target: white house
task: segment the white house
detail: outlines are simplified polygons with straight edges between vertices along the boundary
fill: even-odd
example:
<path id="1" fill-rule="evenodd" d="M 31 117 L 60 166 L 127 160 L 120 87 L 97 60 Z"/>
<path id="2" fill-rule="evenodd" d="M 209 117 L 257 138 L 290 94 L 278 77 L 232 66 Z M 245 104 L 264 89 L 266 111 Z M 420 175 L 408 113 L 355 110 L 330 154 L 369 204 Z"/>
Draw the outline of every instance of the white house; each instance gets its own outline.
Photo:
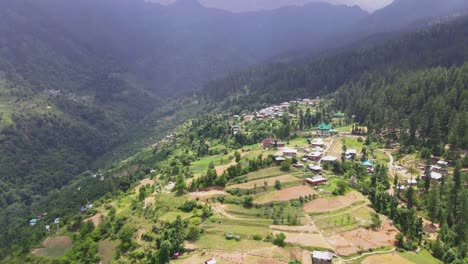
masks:
<path id="1" fill-rule="evenodd" d="M 313 263 L 316 264 L 327 264 L 332 263 L 333 255 L 331 252 L 321 251 L 313 251 L 312 255 Z"/>
<path id="2" fill-rule="evenodd" d="M 321 163 L 326 162 L 333 163 L 338 160 L 338 158 L 333 156 L 325 156 L 321 158 L 320 161 Z"/>
<path id="3" fill-rule="evenodd" d="M 413 180 L 408 179 L 407 181 L 406 179 L 407 184 L 411 186 L 413 186 L 417 185 L 417 181 L 413 179 Z"/>
<path id="4" fill-rule="evenodd" d="M 440 166 L 446 167 L 450 164 L 448 162 L 443 160 L 440 160 L 436 163 Z"/>

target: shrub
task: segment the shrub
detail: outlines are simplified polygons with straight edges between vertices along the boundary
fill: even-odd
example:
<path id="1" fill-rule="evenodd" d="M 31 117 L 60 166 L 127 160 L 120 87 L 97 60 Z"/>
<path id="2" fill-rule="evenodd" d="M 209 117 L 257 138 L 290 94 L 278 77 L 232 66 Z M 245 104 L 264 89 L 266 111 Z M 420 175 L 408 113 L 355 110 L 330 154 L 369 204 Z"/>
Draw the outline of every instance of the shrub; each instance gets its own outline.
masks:
<path id="1" fill-rule="evenodd" d="M 253 235 L 253 239 L 257 241 L 261 241 L 262 240 L 262 236 L 258 234 L 254 234 L 256 235 Z"/>
<path id="2" fill-rule="evenodd" d="M 278 233 L 280 234 L 276 234 L 273 240 L 273 244 L 278 245 L 276 246 L 284 247 L 285 245 L 285 241 L 286 237 L 284 233 Z"/>

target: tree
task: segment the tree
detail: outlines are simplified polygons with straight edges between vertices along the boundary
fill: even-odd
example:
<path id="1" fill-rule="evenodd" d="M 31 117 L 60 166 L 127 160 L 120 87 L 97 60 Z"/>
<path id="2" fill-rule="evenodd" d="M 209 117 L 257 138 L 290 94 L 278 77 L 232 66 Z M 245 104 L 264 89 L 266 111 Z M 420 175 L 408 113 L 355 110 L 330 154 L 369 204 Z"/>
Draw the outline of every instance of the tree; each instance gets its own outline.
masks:
<path id="1" fill-rule="evenodd" d="M 379 214 L 375 213 L 371 213 L 371 218 L 372 222 L 371 226 L 373 229 L 380 228 L 382 224 L 382 222 L 380 218 Z"/>
<path id="2" fill-rule="evenodd" d="M 444 255 L 442 259 L 444 263 L 445 264 L 450 264 L 456 260 L 457 258 L 457 256 L 455 252 L 451 249 L 449 249 Z"/>
<path id="3" fill-rule="evenodd" d="M 468 168 L 468 155 L 465 155 L 464 159 L 463 160 L 462 164 L 464 168 Z"/>
<path id="4" fill-rule="evenodd" d="M 251 196 L 247 196 L 244 198 L 243 205 L 246 208 L 251 208 L 253 205 L 253 198 Z"/>
<path id="5" fill-rule="evenodd" d="M 287 159 L 281 163 L 281 168 L 279 168 L 283 171 L 290 171 L 291 161 L 290 159 Z"/>
<path id="6" fill-rule="evenodd" d="M 186 186 L 186 184 L 184 180 L 182 175 L 178 175 L 180 176 L 177 176 L 175 187 L 176 193 L 177 195 L 181 195 L 185 192 Z"/>
<path id="7" fill-rule="evenodd" d="M 414 190 L 412 186 L 410 186 L 407 191 L 406 194 L 407 204 L 407 208 L 409 209 L 413 207 L 413 203 L 415 194 Z"/>
<path id="8" fill-rule="evenodd" d="M 411 180 L 413 180 L 414 175 L 417 175 L 419 172 L 420 171 L 416 168 L 412 166 L 407 169 L 407 174 L 408 172 L 411 176 Z"/>
<path id="9" fill-rule="evenodd" d="M 132 238 L 136 230 L 133 227 L 125 225 L 120 231 L 119 234 L 119 238 L 121 241 L 120 249 L 124 251 L 128 250 L 128 249 L 132 248 L 133 244 Z"/>
<path id="10" fill-rule="evenodd" d="M 234 154 L 235 156 L 235 162 L 238 163 L 240 162 L 241 158 L 241 154 L 237 151 L 236 150 Z"/>
<path id="11" fill-rule="evenodd" d="M 428 163 L 425 167 L 425 171 L 424 174 L 425 178 L 424 187 L 427 193 L 428 190 L 429 192 L 430 187 L 431 175 L 430 167 Z"/>
<path id="12" fill-rule="evenodd" d="M 333 161 L 333 172 L 336 174 L 342 174 L 342 167 L 340 162 L 339 161 L 335 161 L 334 163 Z"/>
<path id="13" fill-rule="evenodd" d="M 165 240 L 161 243 L 158 257 L 159 263 L 163 264 L 168 263 L 171 255 L 172 244 L 171 243 L 169 240 Z"/>
<path id="14" fill-rule="evenodd" d="M 429 196 L 427 204 L 428 209 L 428 213 L 429 219 L 433 223 L 435 222 L 438 216 L 439 200 L 438 194 L 436 189 L 432 189 L 429 193 Z"/>
<path id="15" fill-rule="evenodd" d="M 337 193 L 340 195 L 344 195 L 344 192 L 345 194 L 347 187 L 348 189 L 348 184 L 345 182 L 341 180 L 340 179 L 337 183 Z"/>
<path id="16" fill-rule="evenodd" d="M 286 237 L 284 233 L 279 233 L 277 234 L 276 234 L 274 238 L 273 243 L 274 244 L 278 246 L 283 247 L 285 246 L 285 241 Z"/>
<path id="17" fill-rule="evenodd" d="M 420 157 L 425 160 L 430 160 L 431 158 L 431 153 L 429 149 L 425 147 L 423 147 L 420 152 Z"/>
<path id="18" fill-rule="evenodd" d="M 442 244 L 438 238 L 436 241 L 431 244 L 431 250 L 433 254 L 433 256 L 439 259 L 442 259 L 444 255 L 444 249 Z"/>
<path id="19" fill-rule="evenodd" d="M 454 183 L 453 191 L 454 193 L 458 191 L 461 187 L 462 183 L 461 174 L 461 162 L 457 160 L 453 175 L 453 179 Z"/>
<path id="20" fill-rule="evenodd" d="M 197 225 L 191 224 L 188 227 L 188 229 L 186 237 L 187 240 L 194 241 L 198 240 L 198 239 L 200 235 L 201 230 L 200 229 Z"/>
<path id="21" fill-rule="evenodd" d="M 278 180 L 276 180 L 275 183 L 274 188 L 277 190 L 281 190 L 281 182 Z"/>

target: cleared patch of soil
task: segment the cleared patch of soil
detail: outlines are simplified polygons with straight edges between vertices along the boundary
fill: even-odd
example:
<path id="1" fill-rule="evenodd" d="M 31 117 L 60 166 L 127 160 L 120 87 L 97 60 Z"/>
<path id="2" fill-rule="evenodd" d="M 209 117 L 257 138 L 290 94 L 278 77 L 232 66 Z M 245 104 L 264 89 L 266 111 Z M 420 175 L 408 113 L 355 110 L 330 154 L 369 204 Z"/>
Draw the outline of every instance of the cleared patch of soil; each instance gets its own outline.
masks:
<path id="1" fill-rule="evenodd" d="M 211 198 L 215 196 L 222 195 L 227 195 L 229 194 L 225 192 L 220 190 L 212 190 L 210 191 L 204 191 L 196 192 L 192 192 L 188 194 L 191 199 L 195 199 L 198 198 L 201 200 L 206 200 Z"/>
<path id="2" fill-rule="evenodd" d="M 311 195 L 316 193 L 316 191 L 309 187 L 310 186 L 301 185 L 297 186 L 280 190 L 278 191 L 270 192 L 262 195 L 257 198 L 254 202 L 259 204 L 263 204 L 275 201 L 288 201 L 292 199 L 297 199 L 301 196 Z"/>
<path id="3" fill-rule="evenodd" d="M 286 238 L 285 242 L 288 243 L 300 245 L 305 246 L 315 246 L 323 248 L 331 248 L 330 244 L 325 240 L 321 234 L 303 233 L 281 232 L 277 231 L 273 231 L 273 234 L 284 233 L 286 237 Z"/>
<path id="4" fill-rule="evenodd" d="M 105 216 L 101 213 L 100 213 L 98 214 L 97 214 L 85 220 L 85 221 L 89 221 L 90 220 L 93 224 L 96 227 L 100 225 L 103 221 L 103 216 Z"/>
<path id="5" fill-rule="evenodd" d="M 141 180 L 139 185 L 134 188 L 135 193 L 138 193 L 140 189 L 144 186 L 149 184 L 150 186 L 154 185 L 155 181 L 152 179 L 144 179 L 142 180 Z"/>
<path id="6" fill-rule="evenodd" d="M 71 239 L 69 237 L 65 236 L 60 236 L 58 237 L 51 237 L 44 240 L 42 244 L 45 248 L 34 249 L 30 252 L 33 254 L 38 256 L 55 257 L 60 257 L 64 255 L 66 251 L 67 250 L 72 247 L 73 243 Z"/>
<path id="7" fill-rule="evenodd" d="M 304 204 L 304 211 L 308 213 L 319 213 L 333 211 L 341 209 L 349 206 L 356 202 L 365 201 L 365 199 L 361 193 L 353 191 L 353 192 L 348 193 L 344 196 L 335 197 L 331 198 L 320 198 L 316 199 Z"/>
<path id="8" fill-rule="evenodd" d="M 300 226 L 290 226 L 274 225 L 270 225 L 270 229 L 272 229 L 278 231 L 292 232 L 303 233 L 315 233 L 315 234 L 319 233 L 319 232 L 318 228 L 314 225 Z"/>
<path id="9" fill-rule="evenodd" d="M 268 182 L 268 186 L 273 186 L 277 179 L 278 180 L 282 183 L 285 182 L 289 182 L 300 181 L 299 179 L 291 175 L 284 175 L 278 177 L 263 179 L 256 180 L 245 183 L 240 184 L 232 185 L 227 188 L 232 189 L 236 188 L 245 189 L 252 189 L 256 186 L 261 188 L 264 184 L 264 182 Z"/>
<path id="10" fill-rule="evenodd" d="M 370 249 L 374 249 L 386 246 L 394 246 L 396 242 L 395 236 L 398 232 L 393 225 L 391 225 L 389 221 L 385 220 L 383 227 L 377 231 L 369 229 L 360 228 L 336 234 L 327 238 L 328 242 L 333 245 L 336 249 L 336 251 L 339 255 L 346 256 L 357 253 L 362 250 L 363 251 L 367 251 Z"/>

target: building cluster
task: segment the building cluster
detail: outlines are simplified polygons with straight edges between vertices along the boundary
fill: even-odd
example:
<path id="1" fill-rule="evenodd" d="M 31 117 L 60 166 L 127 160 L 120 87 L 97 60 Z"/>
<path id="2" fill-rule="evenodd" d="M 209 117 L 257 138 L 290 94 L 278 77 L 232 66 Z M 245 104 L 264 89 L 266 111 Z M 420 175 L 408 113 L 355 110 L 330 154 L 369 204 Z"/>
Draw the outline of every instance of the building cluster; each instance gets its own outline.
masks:
<path id="1" fill-rule="evenodd" d="M 286 114 L 291 117 L 295 117 L 295 115 L 288 113 L 288 110 L 291 105 L 296 104 L 302 105 L 311 106 L 315 105 L 315 99 L 301 99 L 288 102 L 284 102 L 278 105 L 273 105 L 250 114 L 244 114 L 243 117 L 244 121 L 261 120 L 280 118 Z M 234 115 L 233 118 L 240 118 L 240 115 Z"/>

